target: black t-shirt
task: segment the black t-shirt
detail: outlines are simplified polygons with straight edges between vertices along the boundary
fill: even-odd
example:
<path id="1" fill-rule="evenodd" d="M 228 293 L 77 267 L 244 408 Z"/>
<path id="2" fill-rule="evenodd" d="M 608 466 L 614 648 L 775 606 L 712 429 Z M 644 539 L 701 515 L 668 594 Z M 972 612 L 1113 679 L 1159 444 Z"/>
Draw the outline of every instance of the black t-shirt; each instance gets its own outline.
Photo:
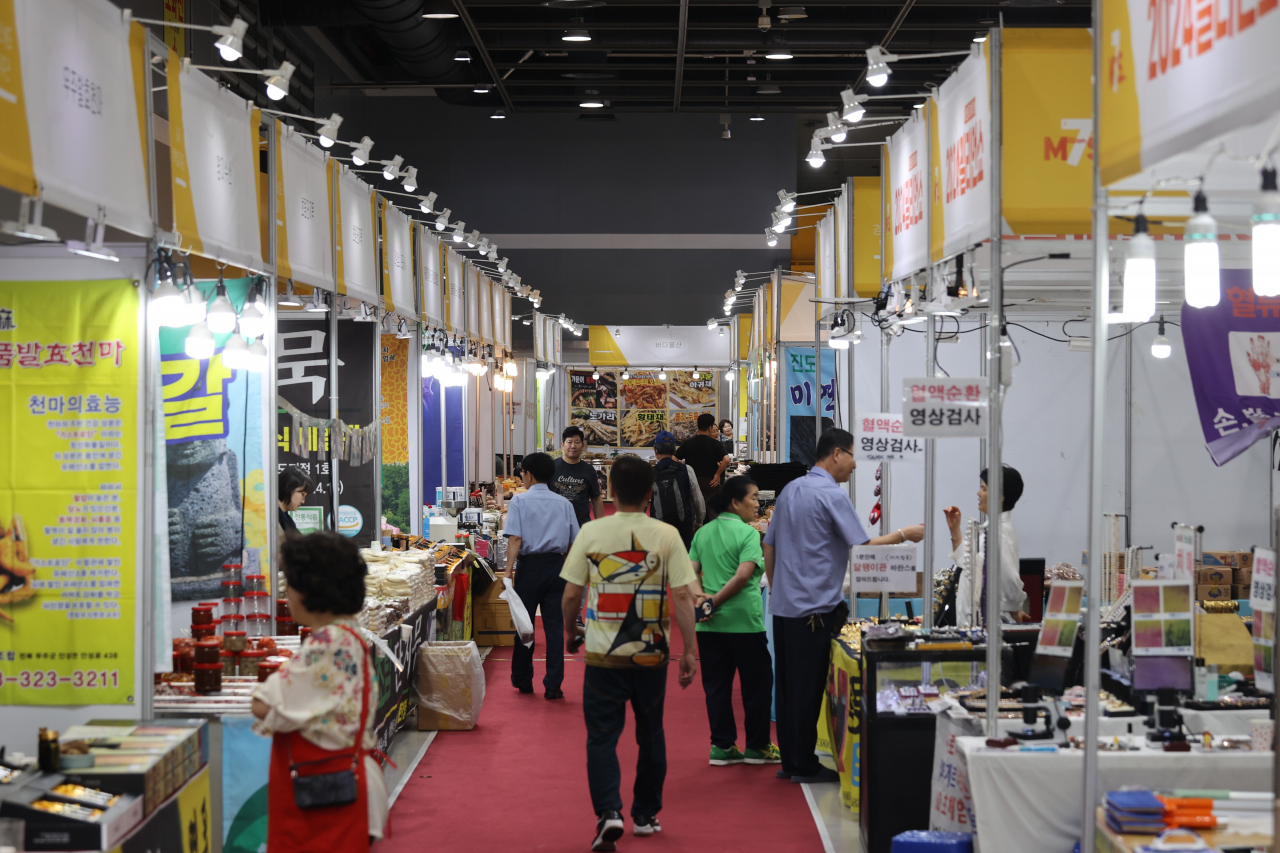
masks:
<path id="1" fill-rule="evenodd" d="M 708 479 L 715 476 L 721 459 L 728 455 L 720 441 L 702 434 L 698 434 L 683 443 L 676 452 L 676 457 L 690 465 L 699 478 Z"/>
<path id="2" fill-rule="evenodd" d="M 596 470 L 591 464 L 581 461 L 572 465 L 559 457 L 555 462 L 555 474 L 549 485 L 552 491 L 570 500 L 574 507 L 579 525 L 585 524 L 590 518 L 591 500 L 600 494 L 599 482 Z"/>

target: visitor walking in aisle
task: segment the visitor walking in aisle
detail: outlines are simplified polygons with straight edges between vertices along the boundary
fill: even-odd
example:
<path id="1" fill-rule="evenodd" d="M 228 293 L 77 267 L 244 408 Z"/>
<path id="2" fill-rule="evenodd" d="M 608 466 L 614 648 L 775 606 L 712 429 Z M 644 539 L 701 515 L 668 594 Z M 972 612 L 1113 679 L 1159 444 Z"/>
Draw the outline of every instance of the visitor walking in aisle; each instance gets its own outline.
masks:
<path id="1" fill-rule="evenodd" d="M 678 530 L 643 513 L 653 494 L 653 467 L 636 456 L 622 456 L 611 465 L 610 486 L 616 514 L 584 525 L 566 560 L 562 575 L 566 582 L 562 609 L 570 652 L 586 638 L 583 708 L 587 732 L 587 773 L 592 803 L 597 819 L 592 851 L 613 851 L 624 830 L 620 790 L 621 776 L 616 747 L 625 723 L 627 702 L 632 706 L 639 751 L 631 812 L 636 836 L 650 835 L 662 830 L 656 814 L 661 810 L 666 758 L 663 712 L 666 691 L 670 628 L 667 587 L 683 644 L 678 683 L 686 689 L 696 674 L 694 596 L 699 587 Z M 586 629 L 574 622 L 588 587 Z"/>
<path id="2" fill-rule="evenodd" d="M 1021 622 L 1030 618 L 1025 611 L 1028 599 L 1021 580 L 1018 537 L 1010 514 L 1023 493 L 1024 485 L 1020 473 L 1011 466 L 1004 465 L 1002 483 L 1002 511 L 999 516 L 1000 532 L 1000 619 L 1005 622 Z M 976 570 L 981 589 L 977 602 L 972 599 L 970 580 L 975 569 L 968 567 L 961 521 L 961 511 L 955 505 L 944 508 L 944 517 L 949 527 L 952 547 L 951 559 L 962 571 L 956 594 L 956 624 L 960 626 L 976 625 L 980 614 L 984 619 L 987 611 L 985 566 L 987 536 L 985 530 L 981 533 L 978 554 L 982 563 Z M 985 469 L 980 472 L 980 487 L 978 491 L 978 511 L 989 516 L 987 482 L 989 472 Z"/>
<path id="3" fill-rule="evenodd" d="M 366 567 L 353 541 L 330 531 L 285 540 L 280 547 L 281 564 L 288 583 L 286 593 L 294 619 L 313 630 L 298 654 L 288 660 L 256 690 L 252 702 L 256 731 L 273 737 L 269 776 L 267 844 L 272 853 L 313 853 L 318 850 L 367 851 L 371 842 L 382 837 L 389 806 L 382 770 L 372 756 L 376 746 L 374 726 L 379 694 L 369 647 L 362 638 L 356 616 L 364 606 Z M 322 774 L 340 777 L 350 773 L 348 779 L 317 779 Z"/>
<path id="4" fill-rule="evenodd" d="M 738 764 L 778 764 L 782 758 L 770 738 L 773 670 L 766 637 L 760 581 L 765 570 L 760 533 L 749 524 L 759 518 L 758 486 L 747 477 L 733 477 L 709 500 L 712 519 L 695 534 L 689 555 L 704 592 L 710 595 L 713 614 L 696 625 L 703 686 L 711 732 L 710 764 L 720 766 Z M 737 749 L 737 730 L 731 698 L 735 671 L 739 678 L 745 715 L 745 753 Z"/>
<path id="5" fill-rule="evenodd" d="M 719 489 L 724 472 L 732 461 L 719 439 L 719 431 L 714 415 L 708 413 L 700 414 L 697 420 L 698 434 L 682 443 L 676 453 L 677 458 L 688 463 L 694 470 L 697 475 L 699 484 L 705 498 Z"/>
<path id="6" fill-rule="evenodd" d="M 695 532 L 702 524 L 706 514 L 706 506 L 694 472 L 687 464 L 675 459 L 675 436 L 668 431 L 662 430 L 656 434 L 654 448 L 656 463 L 654 467 L 655 480 L 653 506 L 653 517 L 675 526 L 680 532 L 682 541 L 687 549 Z"/>
<path id="7" fill-rule="evenodd" d="M 849 610 L 842 591 L 851 547 L 867 544 L 888 545 L 923 539 L 923 525 L 903 528 L 884 536 L 869 538 L 847 493 L 839 484 L 847 482 L 856 466 L 851 433 L 833 427 L 822 434 L 816 448 L 817 462 L 806 476 L 788 483 L 779 495 L 763 545 L 765 572 L 770 588 L 770 611 L 773 617 L 776 719 L 782 767 L 776 775 L 797 782 L 839 782 L 838 773 L 821 765 L 815 752 L 817 725 L 829 667 L 830 641 L 846 623 Z"/>
<path id="8" fill-rule="evenodd" d="M 580 427 L 572 425 L 562 431 L 562 457 L 555 460 L 555 473 L 550 485 L 551 490 L 569 500 L 574 508 L 579 526 L 586 524 L 591 518 L 590 512 L 594 509 L 595 519 L 603 518 L 603 505 L 598 476 L 595 467 L 581 459 L 586 446 L 584 432 Z"/>
<path id="9" fill-rule="evenodd" d="M 560 576 L 566 554 L 579 532 L 579 524 L 572 504 L 565 498 L 551 491 L 547 485 L 555 476 L 556 464 L 547 453 L 536 452 L 525 456 L 522 465 L 522 476 L 527 492 L 515 495 L 509 502 L 504 533 L 508 540 L 505 577 L 513 580 L 513 587 L 532 620 L 540 607 L 546 645 L 546 673 L 543 681 L 545 699 L 563 699 L 564 647 L 561 638 L 563 631 L 561 604 L 566 583 Z M 533 693 L 534 646 L 527 647 L 519 641 L 513 647 L 511 682 L 521 693 Z"/>

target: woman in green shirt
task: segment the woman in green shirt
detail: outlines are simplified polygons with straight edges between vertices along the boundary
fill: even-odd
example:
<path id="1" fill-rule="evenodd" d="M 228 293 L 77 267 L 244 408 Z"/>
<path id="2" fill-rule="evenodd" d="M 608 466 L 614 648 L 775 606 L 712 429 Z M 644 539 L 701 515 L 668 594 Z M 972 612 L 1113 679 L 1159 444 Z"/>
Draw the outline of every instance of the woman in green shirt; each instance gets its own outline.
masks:
<path id="1" fill-rule="evenodd" d="M 689 555 L 704 591 L 714 604 L 713 616 L 697 624 L 697 635 L 711 736 L 710 765 L 781 763 L 778 748 L 771 742 L 770 733 L 773 676 L 771 658 L 767 646 L 760 583 L 764 565 L 760 533 L 748 523 L 758 518 L 758 488 L 747 476 L 728 479 L 719 493 L 708 497 L 708 515 L 716 516 L 694 534 Z M 737 730 L 732 705 L 732 689 L 735 671 L 740 679 L 745 716 L 746 752 L 739 752 L 736 743 Z"/>

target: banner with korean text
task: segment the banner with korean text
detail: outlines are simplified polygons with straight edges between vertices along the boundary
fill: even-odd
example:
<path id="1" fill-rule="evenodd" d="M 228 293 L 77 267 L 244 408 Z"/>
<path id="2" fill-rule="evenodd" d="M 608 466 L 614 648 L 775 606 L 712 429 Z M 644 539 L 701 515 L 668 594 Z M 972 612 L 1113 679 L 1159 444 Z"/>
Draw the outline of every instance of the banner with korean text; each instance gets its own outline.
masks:
<path id="1" fill-rule="evenodd" d="M 419 238 L 420 274 L 420 305 L 422 322 L 433 328 L 442 328 L 446 322 L 442 289 L 441 260 L 440 243 L 430 230 L 422 226 L 414 225 Z"/>
<path id="2" fill-rule="evenodd" d="M 939 212 L 942 228 L 934 231 L 935 242 L 941 236 L 941 252 L 935 251 L 935 259 L 951 255 L 982 242 L 990 236 L 990 185 L 988 181 L 988 155 L 987 142 L 990 136 L 988 58 L 979 51 L 965 59 L 957 71 L 940 85 L 937 101 L 937 129 L 940 159 L 934 162 L 934 172 L 941 184 L 940 191 L 934 193 L 935 206 Z"/>
<path id="3" fill-rule="evenodd" d="M 782 353 L 784 388 L 780 390 L 785 397 L 785 417 L 782 423 L 782 446 L 784 450 L 784 461 L 797 462 L 810 466 L 816 461 L 815 400 L 820 401 L 822 407 L 823 431 L 834 426 L 835 408 L 834 390 L 835 360 L 832 350 L 825 350 L 822 360 L 820 382 L 815 378 L 816 360 L 813 347 L 784 347 Z"/>
<path id="4" fill-rule="evenodd" d="M 410 319 L 415 318 L 414 280 L 412 246 L 412 221 L 407 215 L 383 198 L 378 197 L 381 212 L 383 280 L 384 284 L 384 306 L 386 310 Z"/>
<path id="5" fill-rule="evenodd" d="M 277 120 L 274 130 L 277 136 L 276 158 L 277 228 L 277 273 L 280 279 L 294 279 L 298 282 L 328 290 L 334 290 L 333 253 L 326 154 Z"/>
<path id="6" fill-rule="evenodd" d="M 139 497 L 144 474 L 141 458 L 141 317 L 138 292 L 129 280 L 60 282 L 0 282 L 0 456 L 0 705 L 132 704 L 134 699 L 136 568 L 142 560 Z"/>
<path id="7" fill-rule="evenodd" d="M 271 556 L 267 546 L 268 520 L 274 523 L 274 512 L 268 514 L 263 421 L 262 374 L 225 366 L 222 351 L 231 334 L 215 334 L 215 352 L 207 359 L 193 359 L 184 352 L 189 327 L 161 328 L 160 347 L 168 505 L 168 537 L 172 601 L 209 600 L 222 597 L 222 581 L 230 577 L 223 566 L 239 566 L 244 551 L 243 573 L 270 575 Z M 225 280 L 228 297 L 239 311 L 253 282 L 250 278 Z M 196 284 L 208 302 L 216 296 L 216 281 L 203 281 Z"/>
<path id="8" fill-rule="evenodd" d="M 1198 412 L 1208 452 L 1216 465 L 1223 465 L 1280 427 L 1280 297 L 1260 297 L 1253 291 L 1251 270 L 1225 269 L 1220 272 L 1224 297 L 1217 306 L 1206 308 L 1183 307 L 1181 328 Z"/>
<path id="9" fill-rule="evenodd" d="M 1280 10 L 1275 0 L 1247 0 L 1225 3 L 1208 0 L 1103 0 L 1102 26 L 1105 67 L 1101 88 L 1103 130 L 1101 157 L 1102 180 L 1107 185 L 1280 111 L 1280 60 L 1275 49 L 1280 43 Z"/>
<path id="10" fill-rule="evenodd" d="M 925 218 L 927 177 L 926 172 L 927 146 L 930 142 L 927 132 L 927 122 L 914 110 L 912 117 L 891 137 L 889 145 L 889 175 L 888 196 L 885 200 L 887 219 L 892 248 L 892 270 L 887 272 L 890 279 L 900 279 L 926 267 L 928 262 L 927 228 Z"/>
<path id="11" fill-rule="evenodd" d="M 380 304 L 377 279 L 377 238 L 374 221 L 375 215 L 376 195 L 371 187 L 336 160 L 328 160 L 329 176 L 338 197 L 334 210 L 334 227 L 336 252 L 336 292 L 372 304 Z"/>

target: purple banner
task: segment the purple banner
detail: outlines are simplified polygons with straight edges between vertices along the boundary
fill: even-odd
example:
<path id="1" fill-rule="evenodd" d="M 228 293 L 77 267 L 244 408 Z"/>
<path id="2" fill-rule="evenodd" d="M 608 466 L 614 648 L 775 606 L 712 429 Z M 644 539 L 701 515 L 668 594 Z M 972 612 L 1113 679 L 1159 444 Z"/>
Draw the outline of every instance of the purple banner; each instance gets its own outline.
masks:
<path id="1" fill-rule="evenodd" d="M 1184 305 L 1182 311 L 1182 333 L 1195 397 L 1208 452 L 1219 467 L 1280 426 L 1280 297 L 1260 297 L 1253 292 L 1251 270 L 1222 269 L 1221 278 L 1224 297 L 1216 307 L 1199 309 Z"/>

